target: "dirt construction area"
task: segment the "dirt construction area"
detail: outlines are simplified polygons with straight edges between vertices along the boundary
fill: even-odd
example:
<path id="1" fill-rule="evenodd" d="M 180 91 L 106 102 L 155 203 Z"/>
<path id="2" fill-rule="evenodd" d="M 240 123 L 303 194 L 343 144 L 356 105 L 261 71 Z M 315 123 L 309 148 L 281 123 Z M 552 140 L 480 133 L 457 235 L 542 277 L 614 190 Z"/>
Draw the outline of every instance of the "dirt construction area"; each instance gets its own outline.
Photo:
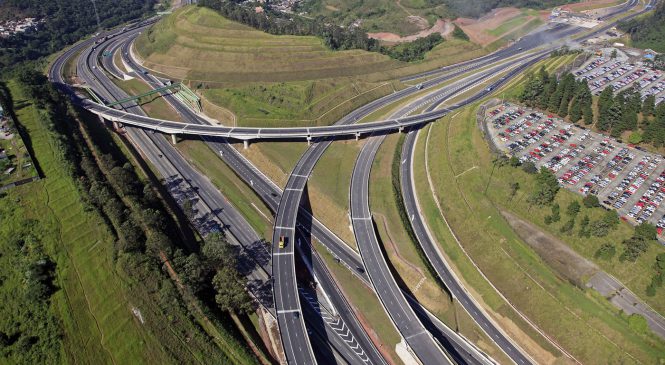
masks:
<path id="1" fill-rule="evenodd" d="M 539 168 L 544 167 L 550 169 L 557 177 L 560 185 L 572 191 L 583 195 L 595 194 L 606 208 L 616 210 L 622 219 L 634 224 L 649 222 L 657 226 L 659 235 L 663 235 L 665 227 L 665 204 L 661 204 L 665 197 L 665 163 L 662 156 L 644 151 L 619 142 L 614 139 L 565 122 L 559 118 L 517 105 L 505 103 L 489 110 L 486 116 L 487 130 L 496 147 L 508 154 L 517 157 L 523 164 L 530 160 Z"/>
<path id="2" fill-rule="evenodd" d="M 523 16 L 522 10 L 512 7 L 496 8 L 486 15 L 478 19 L 464 18 L 459 18 L 454 21 L 468 36 L 474 42 L 484 46 L 493 42 L 500 38 L 502 34 L 492 34 L 491 32 L 499 28 L 503 25 L 519 17 Z M 535 17 L 531 16 L 524 16 L 524 20 L 515 25 L 518 27 L 525 24 Z M 515 29 L 506 29 L 506 33 Z"/>
<path id="3" fill-rule="evenodd" d="M 396 34 L 387 32 L 371 33 L 367 33 L 368 37 L 388 43 L 395 43 L 410 42 L 420 38 L 422 38 L 434 33 L 438 33 L 445 37 L 452 33 L 454 27 L 452 23 L 442 19 L 438 19 L 432 27 L 428 29 L 424 29 L 417 33 L 403 37 Z M 415 17 L 423 20 L 425 20 L 419 17 Z M 426 20 L 424 24 L 427 24 Z"/>

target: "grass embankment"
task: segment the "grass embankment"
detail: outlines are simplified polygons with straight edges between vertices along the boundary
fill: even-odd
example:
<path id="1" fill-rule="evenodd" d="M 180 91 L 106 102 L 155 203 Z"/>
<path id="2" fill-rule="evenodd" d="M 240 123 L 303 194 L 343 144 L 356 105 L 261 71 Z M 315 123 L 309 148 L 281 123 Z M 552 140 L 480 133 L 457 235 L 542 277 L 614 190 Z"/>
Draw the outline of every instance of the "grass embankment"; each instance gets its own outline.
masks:
<path id="1" fill-rule="evenodd" d="M 182 121 L 182 119 L 178 113 L 158 94 L 154 94 L 141 98 L 137 102 L 141 107 L 150 117 L 175 121 Z M 137 79 L 133 79 L 124 81 L 118 80 L 111 76 L 111 81 L 131 96 L 136 96 L 148 92 L 152 90 L 149 86 L 142 81 Z"/>
<path id="2" fill-rule="evenodd" d="M 30 135 L 30 144 L 46 178 L 36 182 L 13 189 L 1 204 L 9 204 L 9 199 L 18 201 L 18 206 L 13 207 L 14 218 L 7 228 L 37 220 L 40 227 L 40 239 L 45 249 L 56 263 L 56 284 L 60 289 L 53 297 L 52 309 L 58 316 L 63 330 L 62 355 L 67 361 L 86 363 L 170 362 L 170 357 L 151 331 L 140 323 L 130 310 L 135 307 L 149 315 L 144 298 L 130 296 L 127 279 L 115 269 L 112 254 L 115 238 L 98 215 L 86 207 L 80 197 L 75 183 L 60 165 L 60 156 L 51 143 L 51 137 L 39 121 L 41 117 L 37 109 L 25 98 L 17 85 L 10 84 L 16 105 L 25 104 L 16 110 L 17 117 Z"/>
<path id="3" fill-rule="evenodd" d="M 274 36 L 228 20 L 208 8 L 186 7 L 166 18 L 139 37 L 136 43 L 137 52 L 145 59 L 145 66 L 154 70 L 188 82 L 211 103 L 229 110 L 237 116 L 238 125 L 267 126 L 306 125 L 326 125 L 334 122 L 352 110 L 370 101 L 394 91 L 400 84 L 389 81 L 405 75 L 423 71 L 482 55 L 484 51 L 472 43 L 455 39 L 444 42 L 428 53 L 424 60 L 416 63 L 403 63 L 377 53 L 357 50 L 333 51 L 326 48 L 319 38 L 308 36 Z"/>
<path id="4" fill-rule="evenodd" d="M 495 178 L 501 174 L 516 175 L 500 168 L 493 169 L 492 157 L 475 123 L 476 105 L 465 109 L 451 122 L 450 116 L 432 125 L 430 144 L 428 151 L 431 175 L 444 214 L 465 250 L 480 269 L 508 300 L 564 348 L 583 363 L 634 362 L 657 363 L 662 356 L 664 344 L 649 334 L 637 333 L 629 329 L 627 320 L 608 302 L 591 292 L 584 291 L 561 279 L 530 249 L 520 240 L 500 214 L 499 200 L 494 200 L 490 191 L 508 190 L 505 182 Z M 421 203 L 428 212 L 428 222 L 442 247 L 464 279 L 490 309 L 501 325 L 515 336 L 517 324 L 523 331 L 532 332 L 486 282 L 474 268 L 439 217 L 428 187 L 423 161 L 419 159 L 416 165 L 416 182 Z M 538 343 L 542 349 L 534 355 L 540 361 L 562 356 L 554 348 L 541 338 Z M 423 148 L 424 138 L 421 134 L 418 148 Z M 533 353 L 536 348 L 525 346 Z"/>
<path id="5" fill-rule="evenodd" d="M 376 156 L 370 178 L 370 205 L 380 240 L 400 286 L 407 290 L 425 307 L 451 328 L 456 329 L 496 360 L 503 362 L 507 360 L 502 353 L 463 310 L 451 298 L 431 271 L 415 240 L 410 233 L 400 212 L 401 206 L 398 199 L 402 199 L 400 193 L 395 190 L 394 184 L 399 184 L 399 174 L 400 158 L 403 135 L 395 134 L 387 137 Z"/>

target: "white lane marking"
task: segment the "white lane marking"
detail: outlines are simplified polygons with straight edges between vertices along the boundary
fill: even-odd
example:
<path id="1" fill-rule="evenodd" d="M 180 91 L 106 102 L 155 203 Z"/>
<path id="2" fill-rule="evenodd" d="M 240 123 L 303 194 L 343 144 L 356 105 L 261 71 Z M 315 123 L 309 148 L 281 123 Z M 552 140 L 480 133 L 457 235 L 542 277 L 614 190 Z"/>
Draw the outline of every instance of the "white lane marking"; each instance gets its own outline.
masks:
<path id="1" fill-rule="evenodd" d="M 274 253 L 271 255 L 275 256 L 292 255 L 293 255 L 294 252 L 276 252 L 278 253 Z"/>
<path id="2" fill-rule="evenodd" d="M 294 227 L 280 226 L 275 226 L 276 229 L 280 229 L 289 230 L 294 229 Z"/>
<path id="3" fill-rule="evenodd" d="M 300 312 L 300 310 L 298 309 L 289 309 L 285 310 L 278 310 L 277 312 L 278 314 L 291 313 Z"/>

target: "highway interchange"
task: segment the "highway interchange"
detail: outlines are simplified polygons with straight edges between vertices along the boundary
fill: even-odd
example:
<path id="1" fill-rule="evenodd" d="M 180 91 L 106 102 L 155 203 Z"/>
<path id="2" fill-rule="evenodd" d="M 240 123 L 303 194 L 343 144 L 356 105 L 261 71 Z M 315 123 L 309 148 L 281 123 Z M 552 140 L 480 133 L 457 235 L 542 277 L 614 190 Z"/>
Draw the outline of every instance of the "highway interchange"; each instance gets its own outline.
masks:
<path id="1" fill-rule="evenodd" d="M 580 31 L 570 26 L 560 26 L 525 37 L 512 46 L 481 58 L 410 77 L 404 81 L 433 77 L 422 82 L 422 89 L 433 91 L 419 97 L 386 121 L 355 124 L 359 120 L 377 110 L 420 92 L 420 87 L 410 87 L 368 104 L 354 111 L 332 126 L 305 128 L 234 128 L 211 125 L 170 94 L 162 95 L 186 123 L 166 121 L 147 117 L 135 103 L 128 103 L 119 109 L 105 107 L 79 96 L 77 100 L 83 107 L 109 120 L 123 122 L 129 138 L 167 181 L 175 182 L 172 192 L 177 199 L 190 198 L 188 194 L 197 195 L 195 207 L 202 215 L 197 227 L 205 233 L 225 226 L 235 244 L 245 251 L 242 270 L 255 285 L 257 299 L 277 317 L 286 359 L 289 363 L 302 364 L 346 362 L 351 363 L 386 363 L 332 279 L 321 259 L 308 242 L 313 237 L 376 291 L 388 314 L 416 357 L 424 364 L 463 363 L 492 363 L 487 357 L 424 310 L 413 298 L 403 295 L 391 274 L 377 240 L 370 213 L 367 185 L 372 162 L 385 133 L 396 130 L 409 131 L 402 150 L 402 159 L 409 162 L 402 165 L 401 173 L 403 198 L 419 243 L 441 280 L 478 324 L 515 363 L 523 364 L 532 362 L 491 320 L 473 300 L 455 277 L 440 254 L 419 211 L 412 181 L 412 160 L 418 126 L 483 97 L 528 66 L 543 58 L 551 48 L 526 54 L 547 40 L 564 39 Z M 333 139 L 342 135 L 374 135 L 365 144 L 357 160 L 350 191 L 352 221 L 360 256 L 302 208 L 300 203 L 309 175 Z M 203 175 L 193 169 L 165 138 L 148 130 L 155 130 L 169 134 L 200 134 L 206 142 L 248 184 L 275 213 L 272 253 L 268 252 L 257 234 L 240 214 Z M 75 97 L 62 76 L 65 62 L 80 51 L 77 64 L 78 77 L 106 101 L 120 100 L 128 96 L 108 79 L 102 68 L 119 79 L 124 73 L 113 64 L 113 57 L 99 57 L 102 51 L 121 52 L 123 63 L 138 72 L 130 72 L 153 88 L 163 87 L 163 81 L 147 73 L 131 58 L 130 43 L 145 24 L 137 24 L 92 48 L 94 39 L 82 42 L 68 50 L 54 62 L 49 75 L 51 80 Z M 301 158 L 292 172 L 283 191 L 240 154 L 226 139 L 263 139 L 305 137 L 313 144 Z M 314 291 L 298 286 L 295 271 L 295 252 L 303 257 L 320 289 Z M 491 88 L 481 90 L 462 102 L 444 109 L 437 109 L 440 103 L 489 79 L 493 81 Z M 319 301 L 332 307 L 331 313 L 326 315 L 316 305 L 316 293 L 326 293 Z M 476 73 L 443 88 L 435 87 L 471 71 Z M 261 292 L 272 285 L 274 301 L 262 301 Z M 335 328 L 346 328 L 353 337 L 352 345 Z M 279 249 L 278 242 L 281 235 L 288 237 L 285 249 Z M 428 104 L 427 112 L 409 116 L 412 111 Z M 316 352 L 310 342 L 310 328 L 316 329 L 311 341 L 317 341 Z M 497 81 L 491 78 L 503 71 L 505 75 Z M 525 55 L 505 61 L 517 52 Z M 629 8 L 637 4 L 634 0 L 627 4 Z M 322 348 L 328 349 L 323 357 L 320 353 Z"/>

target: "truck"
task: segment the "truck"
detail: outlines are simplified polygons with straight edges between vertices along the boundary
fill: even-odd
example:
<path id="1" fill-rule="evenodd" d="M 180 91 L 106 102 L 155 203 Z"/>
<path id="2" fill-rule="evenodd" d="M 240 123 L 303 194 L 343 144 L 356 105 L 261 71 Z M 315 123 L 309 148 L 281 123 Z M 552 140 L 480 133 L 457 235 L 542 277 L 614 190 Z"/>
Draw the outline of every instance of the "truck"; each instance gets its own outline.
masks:
<path id="1" fill-rule="evenodd" d="M 279 242 L 279 248 L 282 249 L 286 246 L 287 240 L 287 239 L 284 235 L 280 235 Z"/>

